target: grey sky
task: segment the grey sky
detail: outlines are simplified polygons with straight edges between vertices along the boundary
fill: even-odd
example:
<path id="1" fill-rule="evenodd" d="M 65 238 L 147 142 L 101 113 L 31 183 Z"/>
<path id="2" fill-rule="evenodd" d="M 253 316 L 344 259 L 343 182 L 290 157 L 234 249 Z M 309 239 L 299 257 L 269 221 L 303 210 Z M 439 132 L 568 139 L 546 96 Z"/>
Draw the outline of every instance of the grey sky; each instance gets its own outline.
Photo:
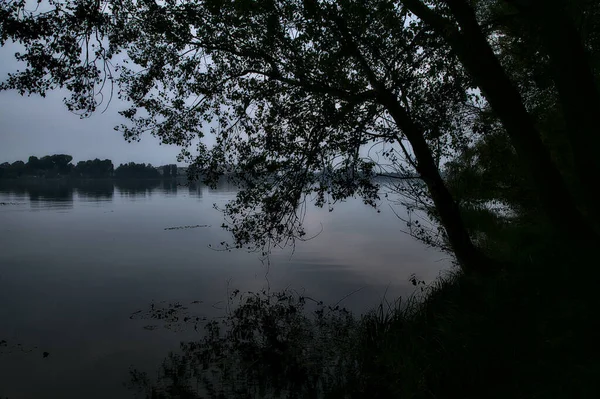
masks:
<path id="1" fill-rule="evenodd" d="M 73 156 L 73 162 L 97 158 L 104 159 L 111 159 L 115 165 L 128 161 L 150 163 L 156 166 L 173 163 L 177 163 L 176 158 L 180 151 L 180 147 L 160 145 L 158 139 L 148 134 L 144 135 L 140 142 L 127 143 L 121 134 L 113 127 L 127 121 L 118 114 L 118 111 L 126 108 L 126 104 L 115 97 L 105 113 L 97 112 L 89 118 L 83 119 L 67 110 L 62 100 L 69 93 L 61 91 L 51 92 L 44 98 L 39 96 L 23 97 L 13 91 L 0 93 L 0 163 L 21 160 L 26 161 L 30 155 L 40 156 L 56 154 L 68 154 Z M 19 46 L 9 44 L 0 48 L 0 81 L 6 80 L 7 74 L 23 67 L 14 58 L 15 51 L 19 51 Z M 377 153 L 382 147 L 369 144 L 361 149 L 361 155 L 378 161 Z M 202 140 L 209 144 L 214 142 L 213 137 L 206 137 Z"/>
<path id="2" fill-rule="evenodd" d="M 149 135 L 143 136 L 141 142 L 127 143 L 119 132 L 114 131 L 112 127 L 126 121 L 116 112 L 123 108 L 123 103 L 114 100 L 104 114 L 97 113 L 90 118 L 83 120 L 68 111 L 62 102 L 65 92 L 51 92 L 44 99 L 39 96 L 21 97 L 17 92 L 0 92 L 0 163 L 20 160 L 27 161 L 29 155 L 41 156 L 62 153 L 71 154 L 74 158 L 74 162 L 95 158 L 110 159 L 116 164 L 130 161 L 149 163 L 156 165 L 175 163 L 179 148 L 175 146 L 159 145 L 159 140 Z M 0 80 L 4 80 L 9 72 L 14 71 L 20 67 L 14 59 L 15 46 L 0 47 Z"/>

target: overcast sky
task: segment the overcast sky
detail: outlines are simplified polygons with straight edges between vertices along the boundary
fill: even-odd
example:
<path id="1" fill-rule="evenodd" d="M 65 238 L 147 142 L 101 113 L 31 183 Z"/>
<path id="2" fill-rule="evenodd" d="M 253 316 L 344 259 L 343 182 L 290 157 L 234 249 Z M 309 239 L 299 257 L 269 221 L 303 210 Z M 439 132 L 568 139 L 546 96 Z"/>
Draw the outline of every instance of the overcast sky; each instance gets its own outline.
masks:
<path id="1" fill-rule="evenodd" d="M 61 100 L 65 97 L 65 92 L 52 92 L 45 99 L 39 96 L 21 97 L 17 92 L 0 92 L 0 163 L 21 160 L 26 161 L 30 155 L 41 156 L 62 153 L 74 156 L 73 162 L 95 158 L 110 159 L 117 165 L 129 161 L 151 163 L 156 166 L 175 162 L 180 149 L 176 146 L 159 145 L 159 140 L 149 135 L 143 136 L 141 142 L 127 143 L 119 132 L 112 128 L 126 120 L 116 113 L 124 106 L 117 101 L 113 101 L 107 111 L 103 114 L 97 113 L 90 118 L 83 120 L 68 111 Z M 14 58 L 15 47 L 0 47 L 0 81 L 5 80 L 8 72 L 15 71 L 19 67 Z"/>
<path id="2" fill-rule="evenodd" d="M 115 165 L 132 161 L 138 163 L 150 163 L 156 166 L 175 163 L 181 148 L 175 146 L 159 145 L 159 140 L 146 133 L 140 142 L 127 143 L 120 132 L 115 131 L 114 127 L 127 121 L 119 115 L 118 111 L 126 108 L 125 104 L 114 97 L 106 113 L 97 112 L 89 118 L 83 119 L 67 110 L 63 102 L 68 93 L 64 91 L 49 92 L 45 98 L 39 96 L 23 97 L 13 91 L 0 91 L 0 163 L 21 160 L 26 161 L 30 155 L 40 156 L 56 154 L 68 154 L 73 156 L 73 163 L 94 158 L 111 159 Z M 14 53 L 20 49 L 14 45 L 0 46 L 0 81 L 4 81 L 8 73 L 24 67 L 14 60 Z M 378 146 L 367 145 L 361 149 L 361 155 L 377 157 L 376 152 L 382 148 Z M 215 142 L 212 137 L 208 136 L 202 139 L 209 145 Z"/>

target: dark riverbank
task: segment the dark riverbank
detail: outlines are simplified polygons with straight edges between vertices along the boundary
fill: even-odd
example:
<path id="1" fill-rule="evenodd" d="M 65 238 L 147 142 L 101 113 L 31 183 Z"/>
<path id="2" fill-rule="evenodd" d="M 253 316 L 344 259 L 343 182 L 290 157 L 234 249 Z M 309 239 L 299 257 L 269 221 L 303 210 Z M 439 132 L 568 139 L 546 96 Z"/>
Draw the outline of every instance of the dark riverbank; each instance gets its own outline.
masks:
<path id="1" fill-rule="evenodd" d="M 182 343 L 181 350 L 167 357 L 157 380 L 135 372 L 131 373 L 133 386 L 142 389 L 151 398 L 198 397 L 263 397 L 269 393 L 291 398 L 407 398 L 596 398 L 600 393 L 597 382 L 600 366 L 593 348 L 597 346 L 595 331 L 592 326 L 598 303 L 594 288 L 599 273 L 590 265 L 596 249 L 580 243 L 557 241 L 541 232 L 530 233 L 517 228 L 511 235 L 513 253 L 496 254 L 510 259 L 511 269 L 491 277 L 468 277 L 460 272 L 446 275 L 428 286 L 414 279 L 416 294 L 412 299 L 391 303 L 385 302 L 365 316 L 356 317 L 335 305 L 327 306 L 292 292 L 235 294 L 231 300 L 237 304 L 224 321 L 215 321 L 206 327 L 207 336 L 196 342 Z"/>

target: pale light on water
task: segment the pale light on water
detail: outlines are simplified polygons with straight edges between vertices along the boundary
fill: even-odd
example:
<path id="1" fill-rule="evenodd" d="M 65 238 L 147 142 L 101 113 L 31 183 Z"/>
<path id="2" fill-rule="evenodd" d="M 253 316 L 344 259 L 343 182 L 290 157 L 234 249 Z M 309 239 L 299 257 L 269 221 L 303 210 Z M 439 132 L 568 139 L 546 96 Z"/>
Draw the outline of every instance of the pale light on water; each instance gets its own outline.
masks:
<path id="1" fill-rule="evenodd" d="M 389 299 L 409 294 L 414 290 L 408 279 L 414 272 L 419 279 L 430 280 L 450 265 L 447 256 L 424 246 L 400 231 L 404 226 L 385 205 L 379 214 L 356 199 L 339 204 L 331 214 L 325 209 L 310 208 L 306 217 L 307 233 L 323 230 L 317 238 L 297 245 L 293 257 L 289 249 L 272 253 L 268 270 L 256 254 L 240 251 L 226 252 L 210 249 L 230 237 L 221 227 L 223 216 L 213 209 L 213 203 L 223 204 L 235 195 L 235 188 L 223 184 L 216 191 L 203 186 L 183 187 L 173 182 L 127 182 L 91 181 L 72 183 L 52 181 L 34 183 L 4 182 L 0 184 L 0 282 L 0 341 L 7 340 L 7 345 L 0 348 L 0 398 L 130 398 L 134 395 L 124 387 L 130 365 L 152 372 L 171 349 L 176 351 L 179 341 L 197 337 L 192 329 L 176 333 L 161 327 L 160 321 L 130 319 L 131 313 L 162 301 L 190 304 L 195 301 L 194 312 L 210 317 L 222 314 L 228 290 L 247 290 L 292 288 L 329 303 L 335 303 L 348 294 L 360 290 L 340 303 L 355 312 L 362 312 L 376 305 L 385 293 Z"/>

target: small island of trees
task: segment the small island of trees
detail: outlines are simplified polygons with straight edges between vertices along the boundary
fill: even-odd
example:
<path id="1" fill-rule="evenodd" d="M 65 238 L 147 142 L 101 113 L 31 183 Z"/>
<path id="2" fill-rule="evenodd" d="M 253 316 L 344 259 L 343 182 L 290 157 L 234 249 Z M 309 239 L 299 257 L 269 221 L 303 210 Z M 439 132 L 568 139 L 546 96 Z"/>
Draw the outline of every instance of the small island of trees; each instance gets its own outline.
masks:
<path id="1" fill-rule="evenodd" d="M 12 163 L 6 162 L 0 164 L 0 179 L 41 178 L 76 178 L 91 179 L 106 178 L 129 179 L 147 179 L 176 178 L 178 174 L 178 166 L 173 164 L 156 167 L 150 164 L 130 162 L 122 164 L 115 168 L 113 162 L 109 159 L 97 159 L 82 161 L 72 164 L 73 156 L 65 154 L 57 154 L 40 157 L 30 156 L 27 162 L 20 160 Z"/>

